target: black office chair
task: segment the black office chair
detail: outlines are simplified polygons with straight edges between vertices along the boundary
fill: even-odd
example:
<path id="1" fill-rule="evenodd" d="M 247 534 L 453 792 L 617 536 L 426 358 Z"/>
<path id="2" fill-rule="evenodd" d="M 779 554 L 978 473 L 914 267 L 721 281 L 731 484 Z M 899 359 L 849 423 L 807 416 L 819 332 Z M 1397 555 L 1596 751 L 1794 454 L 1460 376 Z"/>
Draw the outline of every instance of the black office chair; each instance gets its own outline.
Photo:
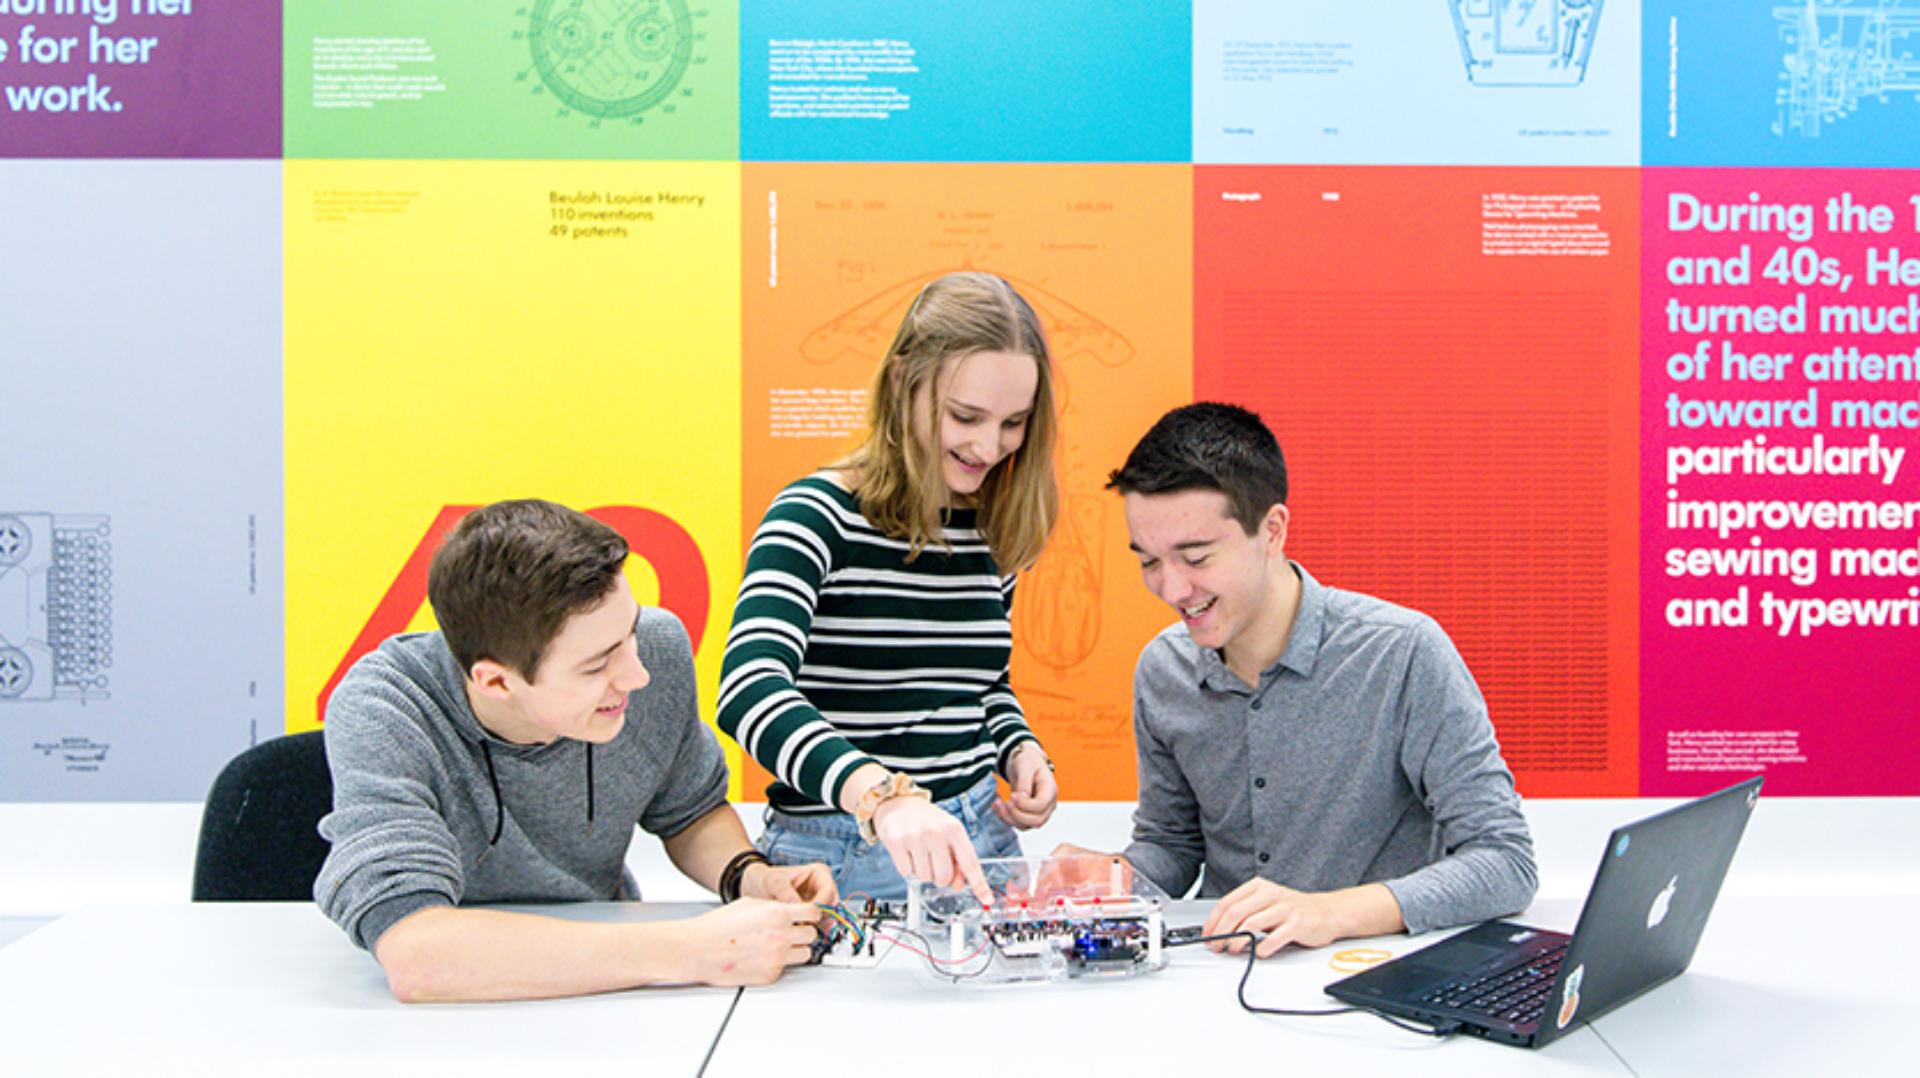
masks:
<path id="1" fill-rule="evenodd" d="M 332 808 L 332 783 L 320 730 L 275 738 L 256 745 L 233 759 L 216 778 L 206 802 L 199 835 L 192 889 L 194 901 L 311 901 L 313 884 L 330 848 L 318 832 L 317 823 Z"/>

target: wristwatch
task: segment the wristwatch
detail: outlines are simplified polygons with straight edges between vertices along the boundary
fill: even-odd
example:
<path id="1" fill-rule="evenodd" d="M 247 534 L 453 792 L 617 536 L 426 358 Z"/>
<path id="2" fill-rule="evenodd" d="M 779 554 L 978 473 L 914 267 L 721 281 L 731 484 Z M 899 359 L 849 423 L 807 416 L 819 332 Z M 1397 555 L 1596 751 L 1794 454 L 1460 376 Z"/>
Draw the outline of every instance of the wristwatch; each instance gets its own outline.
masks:
<path id="1" fill-rule="evenodd" d="M 931 795 L 904 773 L 894 772 L 887 778 L 875 783 L 865 791 L 855 805 L 854 814 L 860 837 L 869 845 L 878 844 L 878 837 L 874 829 L 873 816 L 881 804 L 898 797 L 915 797 L 931 802 Z"/>

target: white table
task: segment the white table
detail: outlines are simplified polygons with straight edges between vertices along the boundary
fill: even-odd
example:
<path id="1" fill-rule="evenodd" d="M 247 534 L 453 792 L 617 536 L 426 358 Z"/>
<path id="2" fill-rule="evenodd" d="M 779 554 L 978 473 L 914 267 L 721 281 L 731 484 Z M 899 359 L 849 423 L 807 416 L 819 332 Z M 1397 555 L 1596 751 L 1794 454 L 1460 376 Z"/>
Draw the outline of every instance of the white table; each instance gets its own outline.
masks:
<path id="1" fill-rule="evenodd" d="M 1462 1037 L 1440 1043 L 1398 1031 L 1365 1015 L 1284 1019 L 1243 1013 L 1233 995 L 1244 960 L 1181 947 L 1166 970 L 1143 977 L 1045 986 L 965 987 L 934 980 L 917 957 L 897 951 L 876 970 L 799 969 L 769 988 L 639 990 L 571 1000 L 502 1004 L 402 1005 L 393 1001 L 377 966 L 307 903 L 95 906 L 69 915 L 0 950 L 0 1075 L 424 1075 L 695 1075 L 711 1053 L 709 1075 L 748 1076 L 865 1073 L 1079 1076 L 1289 1072 L 1457 1074 L 1779 1075 L 1899 1072 L 1905 1065 L 1904 997 L 1898 983 L 1920 960 L 1920 936 L 1903 931 L 1920 902 L 1913 894 L 1770 896 L 1723 894 L 1689 973 L 1537 1052 Z M 1341 974 L 1329 967 L 1333 951 L 1368 943 L 1401 955 L 1440 936 L 1349 942 L 1260 962 L 1249 987 L 1256 1005 L 1305 1008 L 1332 1006 L 1320 989 Z M 552 909 L 562 915 L 600 920 L 685 916 L 701 906 L 594 904 Z M 1541 900 L 1522 920 L 1567 929 L 1578 914 L 1573 899 Z M 1172 923 L 1197 922 L 1205 905 L 1181 903 Z"/>
<path id="2" fill-rule="evenodd" d="M 310 903 L 185 903 L 91 908 L 67 915 L 0 951 L 0 1075 L 302 1075 L 353 1078 L 385 1074 L 586 1078 L 589 1074 L 694 1075 L 706 1057 L 736 1000 L 737 990 L 697 988 L 642 990 L 569 1000 L 495 1004 L 402 1005 L 392 998 L 378 966 Z M 685 916 L 697 906 L 595 904 L 555 909 L 562 915 L 604 920 Z"/>
<path id="3" fill-rule="evenodd" d="M 1920 937 L 1910 930 L 1920 909 L 1920 895 L 1826 897 L 1810 895 L 1789 897 L 1723 897 L 1713 913 L 1691 968 L 1675 980 L 1597 1021 L 1601 1034 L 1645 1078 L 1668 1075 L 1846 1075 L 1920 1072 L 1907 1038 L 1913 1017 L 1910 983 L 1920 963 Z"/>

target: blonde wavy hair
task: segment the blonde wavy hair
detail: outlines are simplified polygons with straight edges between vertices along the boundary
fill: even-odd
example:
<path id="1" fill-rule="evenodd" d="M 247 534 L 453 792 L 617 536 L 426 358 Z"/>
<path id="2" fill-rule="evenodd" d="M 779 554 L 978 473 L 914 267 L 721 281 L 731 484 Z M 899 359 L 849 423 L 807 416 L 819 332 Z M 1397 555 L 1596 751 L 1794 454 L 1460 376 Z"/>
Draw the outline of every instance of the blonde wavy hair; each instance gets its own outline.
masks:
<path id="1" fill-rule="evenodd" d="M 872 381 L 864 436 L 852 451 L 828 467 L 851 474 L 856 498 L 867 518 L 887 536 L 908 541 L 910 561 L 929 544 L 945 545 L 941 520 L 951 500 L 936 447 L 942 404 L 939 374 L 946 361 L 989 350 L 1032 356 L 1038 371 L 1035 396 L 1022 445 L 988 473 L 975 497 L 979 526 L 1002 573 L 1020 572 L 1036 562 L 1061 511 L 1054 463 L 1057 420 L 1047 344 L 1035 311 L 1005 280 L 987 273 L 962 272 L 945 275 L 926 285 L 909 308 Z M 928 395 L 930 431 L 916 435 L 913 405 L 923 391 Z"/>

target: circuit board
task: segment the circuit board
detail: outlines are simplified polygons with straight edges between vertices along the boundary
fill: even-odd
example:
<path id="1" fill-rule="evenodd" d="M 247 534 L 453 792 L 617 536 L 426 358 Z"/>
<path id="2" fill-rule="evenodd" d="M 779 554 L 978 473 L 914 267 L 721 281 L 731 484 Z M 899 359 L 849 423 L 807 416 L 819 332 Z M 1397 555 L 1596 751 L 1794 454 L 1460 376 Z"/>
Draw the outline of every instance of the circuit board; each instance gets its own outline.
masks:
<path id="1" fill-rule="evenodd" d="M 904 917 L 904 910 L 896 905 L 868 899 L 862 903 L 821 906 L 825 919 L 819 937 L 812 946 L 809 964 L 832 968 L 867 969 L 877 966 L 893 949 L 896 940 L 883 930 L 889 925 L 898 925 Z"/>

